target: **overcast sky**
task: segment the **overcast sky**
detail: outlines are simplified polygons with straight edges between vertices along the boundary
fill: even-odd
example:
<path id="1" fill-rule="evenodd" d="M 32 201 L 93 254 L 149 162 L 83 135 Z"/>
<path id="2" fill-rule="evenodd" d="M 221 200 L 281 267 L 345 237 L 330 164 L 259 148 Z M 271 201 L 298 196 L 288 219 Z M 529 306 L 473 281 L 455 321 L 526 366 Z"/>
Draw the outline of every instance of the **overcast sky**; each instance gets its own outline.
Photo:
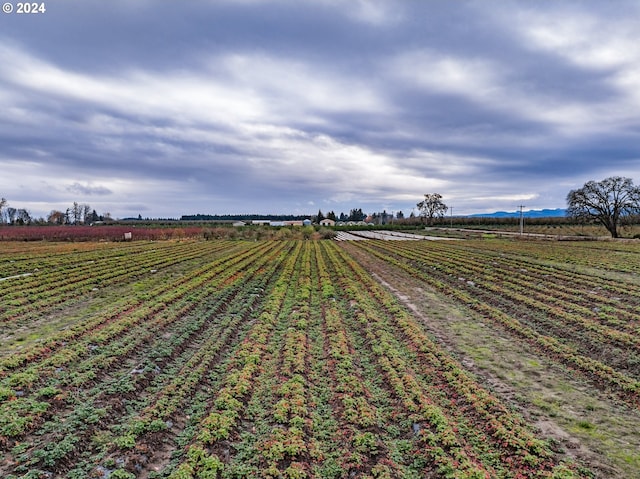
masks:
<path id="1" fill-rule="evenodd" d="M 589 181 L 620 174 L 640 183 L 640 1 L 566 0 L 562 1 L 338 0 L 297 1 L 221 0 L 199 1 L 103 0 L 48 0 L 45 14 L 0 14 L 0 196 L 40 217 L 78 201 L 115 216 L 176 217 L 186 214 L 349 212 L 352 207 L 368 212 L 402 210 L 406 216 L 425 193 L 439 192 L 455 214 L 509 210 L 565 207 L 565 194 Z"/>

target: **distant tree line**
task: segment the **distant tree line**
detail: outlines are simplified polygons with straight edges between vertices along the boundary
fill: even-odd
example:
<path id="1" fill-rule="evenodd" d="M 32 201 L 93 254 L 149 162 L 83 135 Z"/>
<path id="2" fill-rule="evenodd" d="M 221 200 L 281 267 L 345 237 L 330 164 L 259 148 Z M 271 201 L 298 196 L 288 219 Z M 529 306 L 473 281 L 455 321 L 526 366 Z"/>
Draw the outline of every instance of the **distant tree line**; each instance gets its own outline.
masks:
<path id="1" fill-rule="evenodd" d="M 271 215 L 249 214 L 233 214 L 235 215 L 227 214 L 222 215 L 200 214 L 196 214 L 192 215 L 182 215 L 179 221 L 219 221 L 223 222 L 240 221 L 266 220 L 271 221 L 300 221 L 311 217 L 309 215 Z"/>
<path id="2" fill-rule="evenodd" d="M 367 214 L 360 208 L 355 208 L 350 210 L 349 214 L 341 213 L 338 215 L 333 211 L 324 214 L 320 209 L 316 215 L 272 215 L 250 214 L 228 214 L 220 215 L 204 214 L 182 215 L 179 221 L 218 221 L 222 222 L 241 221 L 265 220 L 272 221 L 300 221 L 306 219 L 310 219 L 317 223 L 326 218 L 336 221 L 362 221 L 367 218 Z"/>
<path id="3" fill-rule="evenodd" d="M 11 207 L 5 198 L 0 198 L 0 224 L 13 225 L 49 224 L 56 225 L 73 225 L 90 224 L 111 219 L 110 214 L 98 215 L 95 209 L 93 209 L 87 204 L 83 204 L 75 202 L 68 208 L 64 211 L 57 210 L 53 210 L 48 214 L 46 218 L 33 218 L 27 209 Z"/>
<path id="4" fill-rule="evenodd" d="M 367 218 L 367 214 L 363 212 L 361 208 L 355 208 L 351 209 L 348 215 L 342 212 L 338 215 L 333 211 L 329 211 L 325 216 L 320 209 L 313 219 L 317 224 L 324 219 L 330 219 L 334 221 L 348 222 L 352 221 L 356 222 L 363 221 Z"/>
<path id="5" fill-rule="evenodd" d="M 405 218 L 404 213 L 401 211 L 388 213 L 385 209 L 381 212 L 375 212 L 367 217 L 368 222 L 377 225 L 388 225 L 401 222 L 404 222 Z"/>
<path id="6" fill-rule="evenodd" d="M 87 204 L 82 204 L 74 202 L 72 206 L 63 212 L 58 210 L 52 210 L 47 217 L 47 223 L 61 225 L 71 225 L 92 224 L 98 222 L 105 221 L 105 218 L 110 220 L 110 215 L 108 213 L 104 215 L 98 215 L 95 209 L 93 209 Z"/>
<path id="7" fill-rule="evenodd" d="M 27 225 L 31 223 L 32 219 L 30 214 L 27 210 L 22 208 L 18 209 L 10 206 L 5 198 L 0 198 L 0 223 L 5 224 L 12 224 Z"/>

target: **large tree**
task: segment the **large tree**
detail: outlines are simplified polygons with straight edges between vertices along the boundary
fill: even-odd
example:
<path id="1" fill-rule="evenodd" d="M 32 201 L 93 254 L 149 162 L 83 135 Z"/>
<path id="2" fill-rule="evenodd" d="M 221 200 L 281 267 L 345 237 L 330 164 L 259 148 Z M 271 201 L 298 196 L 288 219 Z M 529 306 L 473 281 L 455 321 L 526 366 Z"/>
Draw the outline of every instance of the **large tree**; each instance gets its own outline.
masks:
<path id="1" fill-rule="evenodd" d="M 567 196 L 568 207 L 566 212 L 567 216 L 585 220 L 589 219 L 598 221 L 607 229 L 613 238 L 619 238 L 619 227 L 622 221 L 630 216 L 640 212 L 640 188 L 633 185 L 633 179 L 617 176 L 604 179 L 600 182 L 592 181 L 587 182 L 582 188 L 570 191 Z"/>
<path id="2" fill-rule="evenodd" d="M 13 207 L 8 207 L 7 206 L 6 211 L 7 222 L 12 225 L 15 224 L 16 215 L 17 213 L 17 209 Z"/>
<path id="3" fill-rule="evenodd" d="M 15 219 L 16 224 L 22 225 L 26 225 L 31 224 L 32 220 L 30 213 L 25 209 L 18 209 L 16 215 L 16 221 Z"/>
<path id="4" fill-rule="evenodd" d="M 442 195 L 437 193 L 424 194 L 424 200 L 417 203 L 417 206 L 420 211 L 420 216 L 427 219 L 427 224 L 432 225 L 434 218 L 438 217 L 442 218 L 448 209 L 442 200 Z"/>

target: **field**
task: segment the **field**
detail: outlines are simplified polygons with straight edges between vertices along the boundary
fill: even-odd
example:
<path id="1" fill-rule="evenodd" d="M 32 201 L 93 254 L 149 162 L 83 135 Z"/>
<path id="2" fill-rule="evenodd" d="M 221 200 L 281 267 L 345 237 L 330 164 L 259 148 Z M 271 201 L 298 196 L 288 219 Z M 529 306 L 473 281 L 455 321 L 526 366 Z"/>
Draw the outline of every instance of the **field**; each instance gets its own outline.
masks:
<path id="1" fill-rule="evenodd" d="M 545 242 L 488 239 L 463 241 L 183 240 L 84 243 L 0 242 L 0 476 L 4 478 L 465 478 L 638 478 L 640 469 L 640 244 L 605 242 Z"/>

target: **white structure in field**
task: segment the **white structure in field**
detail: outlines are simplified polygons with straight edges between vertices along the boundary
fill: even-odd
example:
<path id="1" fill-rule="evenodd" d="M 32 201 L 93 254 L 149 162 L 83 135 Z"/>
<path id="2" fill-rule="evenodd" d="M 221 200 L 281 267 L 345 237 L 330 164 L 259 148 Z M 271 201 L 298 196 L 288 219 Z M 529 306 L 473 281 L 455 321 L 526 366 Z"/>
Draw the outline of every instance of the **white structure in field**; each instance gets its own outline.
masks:
<path id="1" fill-rule="evenodd" d="M 310 220 L 285 220 L 281 221 L 265 220 L 252 220 L 250 224 L 257 225 L 268 225 L 273 227 L 294 226 L 303 226 L 309 224 L 311 224 Z"/>

